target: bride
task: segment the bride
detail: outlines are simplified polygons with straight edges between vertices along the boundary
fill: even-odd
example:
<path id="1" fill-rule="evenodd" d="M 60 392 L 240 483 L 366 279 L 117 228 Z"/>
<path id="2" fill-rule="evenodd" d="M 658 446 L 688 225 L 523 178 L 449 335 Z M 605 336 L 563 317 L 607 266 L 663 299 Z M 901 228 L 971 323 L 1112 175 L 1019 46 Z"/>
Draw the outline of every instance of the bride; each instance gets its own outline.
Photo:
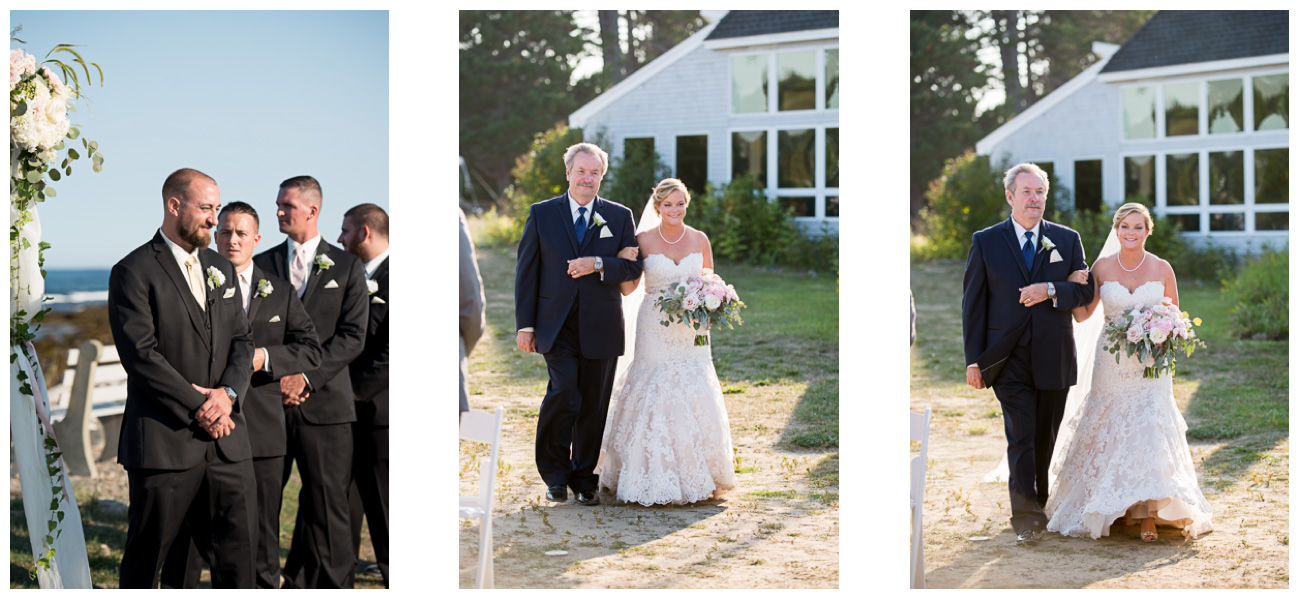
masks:
<path id="1" fill-rule="evenodd" d="M 1091 332 L 1076 338 L 1081 361 L 1095 353 L 1090 381 L 1082 376 L 1070 395 L 1083 400 L 1058 436 L 1052 472 L 1055 477 L 1045 510 L 1050 519 L 1046 529 L 1071 536 L 1096 538 L 1110 534 L 1110 525 L 1121 517 L 1130 525 L 1140 521 L 1143 542 L 1157 540 L 1157 524 L 1179 528 L 1185 537 L 1195 537 L 1212 529 L 1212 509 L 1200 490 L 1185 436 L 1187 426 L 1175 403 L 1170 373 L 1155 379 L 1143 378 L 1143 363 L 1127 355 L 1117 364 L 1111 353 L 1101 349 L 1105 341 L 1100 334 L 1104 319 L 1088 319 L 1101 304 L 1106 318 L 1167 298 L 1177 306 L 1179 299 L 1175 276 L 1171 265 L 1143 248 L 1154 224 L 1144 205 L 1131 202 L 1120 207 L 1113 218 L 1113 231 L 1091 273 L 1098 283 L 1092 303 L 1074 310 L 1074 317 Z M 1070 278 L 1087 276 L 1079 271 Z"/>
<path id="2" fill-rule="evenodd" d="M 684 324 L 660 325 L 665 316 L 653 305 L 654 292 L 684 278 L 710 272 L 714 264 L 707 235 L 683 223 L 691 197 L 680 180 L 670 178 L 659 182 L 651 196 L 638 227 L 637 243 L 644 260 L 644 286 L 637 280 L 623 283 L 625 317 L 635 328 L 633 350 L 620 358 L 597 472 L 601 486 L 614 491 L 618 500 L 650 506 L 657 504 L 685 504 L 703 500 L 734 487 L 735 478 L 729 425 L 721 389 L 712 362 L 711 345 L 694 346 L 695 330 Z"/>

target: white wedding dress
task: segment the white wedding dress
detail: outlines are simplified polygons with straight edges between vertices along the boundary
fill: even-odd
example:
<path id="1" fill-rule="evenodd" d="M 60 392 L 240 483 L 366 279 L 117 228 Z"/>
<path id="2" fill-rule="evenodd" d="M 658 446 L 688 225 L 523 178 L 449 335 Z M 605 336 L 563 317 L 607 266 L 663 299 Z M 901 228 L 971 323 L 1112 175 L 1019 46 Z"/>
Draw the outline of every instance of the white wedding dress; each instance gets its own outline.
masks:
<path id="1" fill-rule="evenodd" d="M 633 359 L 617 374 L 598 467 L 600 485 L 614 491 L 618 500 L 650 506 L 658 504 L 686 504 L 703 500 L 736 486 L 729 425 L 722 393 L 712 361 L 711 346 L 694 346 L 695 329 L 684 324 L 660 325 L 665 316 L 653 304 L 653 292 L 685 277 L 702 274 L 703 253 L 695 252 L 682 259 L 680 264 L 661 254 L 652 254 L 644 259 L 645 288 L 649 295 L 636 312 Z"/>
<path id="2" fill-rule="evenodd" d="M 1187 426 L 1175 403 L 1170 373 L 1155 379 L 1143 378 L 1143 365 L 1134 357 L 1125 356 L 1117 363 L 1114 355 L 1102 348 L 1106 338 L 1098 336 L 1090 391 L 1059 433 L 1052 469 L 1054 478 L 1045 512 L 1050 519 L 1046 529 L 1071 536 L 1096 538 L 1108 535 L 1112 523 L 1125 515 L 1130 523 L 1154 515 L 1159 525 L 1180 527 L 1186 537 L 1195 537 L 1212 530 L 1212 509 L 1200 490 L 1185 435 Z M 1107 318 L 1139 306 L 1160 302 L 1165 293 L 1162 281 L 1148 281 L 1131 292 L 1117 281 L 1106 281 L 1100 287 L 1101 305 Z"/>

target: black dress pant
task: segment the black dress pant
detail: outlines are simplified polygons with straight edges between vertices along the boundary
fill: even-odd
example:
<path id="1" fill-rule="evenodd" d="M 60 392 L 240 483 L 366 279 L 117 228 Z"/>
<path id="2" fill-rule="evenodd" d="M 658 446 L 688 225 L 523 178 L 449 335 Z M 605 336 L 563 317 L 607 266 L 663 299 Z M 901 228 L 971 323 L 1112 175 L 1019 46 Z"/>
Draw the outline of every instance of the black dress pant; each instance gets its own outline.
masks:
<path id="1" fill-rule="evenodd" d="M 1032 370 L 1032 356 L 1028 345 L 1021 344 L 1012 351 L 994 387 L 995 395 L 1001 403 L 1008 446 L 1007 451 L 1009 474 L 1008 486 L 1012 513 L 1011 521 L 1013 528 L 1018 534 L 1030 529 L 1040 531 L 1046 528 L 1047 520 L 1043 508 L 1047 502 L 1050 464 L 1069 389 L 1043 390 L 1033 387 Z"/>
<path id="2" fill-rule="evenodd" d="M 283 571 L 285 588 L 329 589 L 344 587 L 357 560 L 352 549 L 348 493 L 351 481 L 353 454 L 353 441 L 350 423 L 315 425 L 304 420 L 300 407 L 292 407 L 285 410 L 288 450 L 282 470 L 282 485 L 288 482 L 295 461 L 302 481 L 297 517 L 289 553 Z"/>
<path id="3" fill-rule="evenodd" d="M 228 463 L 218 456 L 215 443 L 211 443 L 203 462 L 189 469 L 178 471 L 136 468 L 127 468 L 129 484 L 128 532 L 120 569 L 120 588 L 158 588 L 160 567 L 182 527 L 187 526 L 198 547 L 206 550 L 212 564 L 213 588 L 253 588 L 252 554 L 254 522 L 252 462 L 247 460 Z"/>
<path id="4" fill-rule="evenodd" d="M 351 525 L 354 556 L 359 556 L 363 516 L 368 525 L 375 556 L 386 587 L 389 581 L 388 528 L 388 483 L 389 479 L 388 426 L 377 426 L 373 424 L 375 405 L 371 402 L 356 402 L 358 421 L 353 423 L 354 457 L 350 495 Z M 346 587 L 352 587 L 352 578 L 355 574 L 355 568 L 350 574 Z"/>
<path id="5" fill-rule="evenodd" d="M 547 392 L 540 406 L 536 436 L 535 457 L 541 477 L 547 485 L 567 485 L 576 491 L 596 491 L 599 477 L 592 473 L 597 463 L 608 410 L 617 358 L 599 359 L 583 358 L 579 338 L 578 308 L 575 303 L 550 351 L 544 355 L 549 377 Z"/>

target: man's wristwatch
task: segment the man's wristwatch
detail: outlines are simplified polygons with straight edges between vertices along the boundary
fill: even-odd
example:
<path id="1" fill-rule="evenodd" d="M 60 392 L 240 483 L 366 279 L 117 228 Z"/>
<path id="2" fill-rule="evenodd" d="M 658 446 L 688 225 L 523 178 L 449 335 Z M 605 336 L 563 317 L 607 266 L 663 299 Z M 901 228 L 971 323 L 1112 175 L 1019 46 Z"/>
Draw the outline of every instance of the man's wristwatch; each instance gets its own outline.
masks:
<path id="1" fill-rule="evenodd" d="M 1055 298 L 1056 292 L 1053 282 L 1047 282 L 1047 290 L 1048 298 Z"/>
<path id="2" fill-rule="evenodd" d="M 238 397 L 237 393 L 229 386 L 223 386 L 223 388 L 230 398 L 232 403 L 236 402 Z"/>
<path id="3" fill-rule="evenodd" d="M 601 257 L 597 256 L 594 259 L 594 266 L 595 270 L 599 272 L 603 270 L 603 262 Z"/>

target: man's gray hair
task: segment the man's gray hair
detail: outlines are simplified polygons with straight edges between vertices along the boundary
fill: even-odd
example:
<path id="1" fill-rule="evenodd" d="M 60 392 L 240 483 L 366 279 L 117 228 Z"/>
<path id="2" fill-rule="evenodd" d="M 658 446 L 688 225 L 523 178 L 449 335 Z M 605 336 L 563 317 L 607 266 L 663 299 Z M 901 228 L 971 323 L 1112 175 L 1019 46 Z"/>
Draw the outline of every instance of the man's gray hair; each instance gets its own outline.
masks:
<path id="1" fill-rule="evenodd" d="M 1044 183 L 1044 193 L 1048 192 L 1050 188 L 1050 184 L 1048 175 L 1043 169 L 1032 163 L 1020 163 L 1010 168 L 1005 174 L 1003 182 L 1006 192 L 1014 194 L 1016 177 L 1023 173 L 1029 173 L 1038 176 Z"/>
<path id="2" fill-rule="evenodd" d="M 585 152 L 595 157 L 601 161 L 602 165 L 602 175 L 606 174 L 608 170 L 608 154 L 603 150 L 594 144 L 583 142 L 568 147 L 563 157 L 566 170 L 571 169 L 574 158 L 579 152 Z"/>

